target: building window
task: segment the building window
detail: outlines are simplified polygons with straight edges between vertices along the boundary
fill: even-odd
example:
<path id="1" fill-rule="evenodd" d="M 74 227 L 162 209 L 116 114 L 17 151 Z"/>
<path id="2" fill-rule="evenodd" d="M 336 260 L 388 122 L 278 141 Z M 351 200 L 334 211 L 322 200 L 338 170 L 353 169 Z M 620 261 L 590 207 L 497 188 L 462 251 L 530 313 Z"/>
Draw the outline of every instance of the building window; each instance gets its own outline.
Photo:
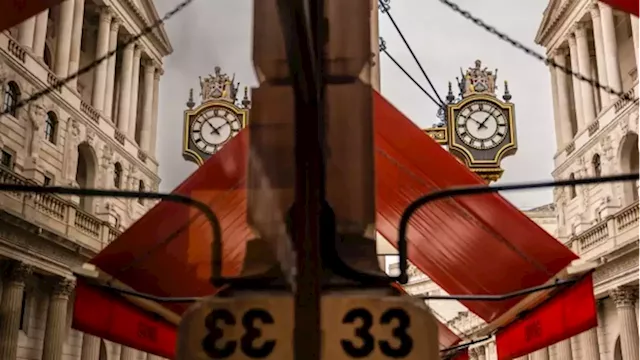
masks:
<path id="1" fill-rule="evenodd" d="M 592 159 L 592 164 L 595 178 L 596 177 L 600 177 L 602 173 L 601 164 L 600 154 L 595 154 Z"/>
<path id="2" fill-rule="evenodd" d="M 6 150 L 2 150 L 1 154 L 0 155 L 0 164 L 5 167 L 11 169 L 12 169 L 13 165 L 13 154 L 10 152 Z"/>
<path id="3" fill-rule="evenodd" d="M 47 186 L 52 185 L 52 177 L 45 175 L 44 177 L 43 186 Z"/>
<path id="4" fill-rule="evenodd" d="M 27 292 L 23 292 L 20 314 L 19 329 L 24 331 L 28 330 L 27 329 L 28 322 L 27 324 L 28 317 L 27 316 L 28 294 Z"/>
<path id="5" fill-rule="evenodd" d="M 145 186 L 143 180 L 139 180 L 139 184 L 138 189 L 139 192 L 145 192 Z M 144 199 L 142 198 L 138 198 L 138 202 L 142 205 L 144 205 Z"/>
<path id="6" fill-rule="evenodd" d="M 113 182 L 114 180 L 114 185 L 116 188 L 120 188 L 121 187 L 122 177 L 122 165 L 118 162 L 116 162 L 114 166 L 114 175 Z"/>
<path id="7" fill-rule="evenodd" d="M 570 199 L 574 199 L 577 195 L 576 191 L 576 187 L 575 184 L 571 184 L 570 187 Z M 569 177 L 569 180 L 575 180 L 575 176 L 572 172 Z"/>
<path id="8" fill-rule="evenodd" d="M 8 113 L 15 117 L 17 110 L 16 106 L 19 100 L 20 96 L 20 90 L 18 86 L 15 82 L 11 81 L 6 84 L 4 91 L 3 113 Z"/>
<path id="9" fill-rule="evenodd" d="M 46 140 L 53 144 L 57 143 L 56 142 L 56 134 L 58 126 L 58 121 L 56 115 L 52 112 L 48 112 L 45 124 L 45 136 Z"/>

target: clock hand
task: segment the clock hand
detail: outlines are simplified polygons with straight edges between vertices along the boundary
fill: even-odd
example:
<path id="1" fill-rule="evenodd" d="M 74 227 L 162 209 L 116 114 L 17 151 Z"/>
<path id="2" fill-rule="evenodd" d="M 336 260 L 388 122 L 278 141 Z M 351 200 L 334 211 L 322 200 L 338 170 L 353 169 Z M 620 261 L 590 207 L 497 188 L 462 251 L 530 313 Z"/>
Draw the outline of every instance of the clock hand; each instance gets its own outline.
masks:
<path id="1" fill-rule="evenodd" d="M 491 118 L 491 114 L 489 114 L 479 125 L 479 129 L 482 128 L 487 128 L 487 126 L 485 125 L 487 121 Z"/>

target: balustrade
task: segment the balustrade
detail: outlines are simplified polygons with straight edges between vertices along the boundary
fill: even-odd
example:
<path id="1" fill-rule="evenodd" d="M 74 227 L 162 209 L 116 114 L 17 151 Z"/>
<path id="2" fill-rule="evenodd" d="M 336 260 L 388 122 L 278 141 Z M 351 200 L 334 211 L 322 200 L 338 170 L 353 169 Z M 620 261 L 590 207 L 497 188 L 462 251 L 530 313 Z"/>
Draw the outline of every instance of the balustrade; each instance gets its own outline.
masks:
<path id="1" fill-rule="evenodd" d="M 585 257 L 590 257 L 595 256 L 609 249 L 612 249 L 631 240 L 638 240 L 638 230 L 640 209 L 637 201 L 632 204 L 622 209 L 613 215 L 590 228 L 572 239 L 573 242 L 577 242 L 577 246 L 578 255 Z"/>
<path id="2" fill-rule="evenodd" d="M 16 215 L 52 232 L 56 233 L 85 246 L 97 252 L 118 237 L 120 233 L 107 222 L 82 210 L 75 204 L 55 194 L 33 194 L 10 192 L 0 192 L 0 209 Z M 35 183 L 13 172 L 6 168 L 0 167 L 0 183 L 26 185 L 35 185 Z"/>

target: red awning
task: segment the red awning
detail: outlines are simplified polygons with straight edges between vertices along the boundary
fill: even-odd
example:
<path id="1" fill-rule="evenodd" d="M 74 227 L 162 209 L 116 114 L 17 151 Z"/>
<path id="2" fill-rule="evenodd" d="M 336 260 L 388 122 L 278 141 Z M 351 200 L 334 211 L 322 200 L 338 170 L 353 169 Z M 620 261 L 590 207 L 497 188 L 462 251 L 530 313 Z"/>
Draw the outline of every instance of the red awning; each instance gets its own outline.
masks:
<path id="1" fill-rule="evenodd" d="M 499 294 L 545 283 L 566 267 L 576 256 L 496 193 L 448 200 L 425 206 L 412 219 L 408 234 L 409 260 L 450 294 Z M 151 210 L 92 260 L 100 270 L 136 290 L 160 296 L 201 296 L 216 292 L 209 283 L 211 230 L 203 217 L 181 205 L 163 201 Z M 433 141 L 376 92 L 374 99 L 376 146 L 377 228 L 381 234 L 395 245 L 399 220 L 402 210 L 418 196 L 433 191 L 459 185 L 482 184 L 482 180 Z M 246 204 L 245 173 L 249 130 L 244 130 L 176 189 L 175 193 L 191 196 L 210 205 L 220 219 L 223 230 L 223 274 L 234 275 L 238 273 L 244 254 L 244 243 L 252 236 L 245 217 Z M 518 303 L 521 299 L 499 302 L 464 302 L 465 306 L 488 322 L 494 321 Z M 441 343 L 447 347 L 458 342 L 459 338 L 445 327 L 441 333 Z M 85 332 L 92 333 L 91 324 L 84 324 L 76 310 L 74 323 Z M 187 308 L 182 305 L 166 305 L 179 316 Z M 118 342 L 131 346 L 139 345 L 139 340 L 118 338 Z M 79 295 L 76 302 L 87 301 Z M 494 257 L 501 261 L 485 261 Z"/>
<path id="2" fill-rule="evenodd" d="M 635 15 L 636 17 L 639 16 L 639 12 L 640 4 L 637 0 L 599 0 L 602 2 L 612 7 L 624 12 Z"/>

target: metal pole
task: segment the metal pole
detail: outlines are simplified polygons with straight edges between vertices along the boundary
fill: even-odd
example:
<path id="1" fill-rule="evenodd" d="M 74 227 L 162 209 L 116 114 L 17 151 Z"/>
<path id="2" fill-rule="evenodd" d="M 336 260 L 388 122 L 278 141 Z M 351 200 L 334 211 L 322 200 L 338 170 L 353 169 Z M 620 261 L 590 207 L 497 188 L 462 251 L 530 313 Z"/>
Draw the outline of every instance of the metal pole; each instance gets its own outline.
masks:
<path id="1" fill-rule="evenodd" d="M 321 308 L 322 270 L 320 227 L 320 217 L 325 200 L 324 117 L 324 104 L 322 71 L 324 60 L 324 0 L 296 0 L 290 1 L 280 0 L 279 5 L 280 17 L 287 47 L 295 97 L 295 164 L 296 168 L 295 189 L 295 198 L 292 210 L 292 231 L 294 246 L 296 253 L 294 349 L 294 360 L 321 360 Z"/>

